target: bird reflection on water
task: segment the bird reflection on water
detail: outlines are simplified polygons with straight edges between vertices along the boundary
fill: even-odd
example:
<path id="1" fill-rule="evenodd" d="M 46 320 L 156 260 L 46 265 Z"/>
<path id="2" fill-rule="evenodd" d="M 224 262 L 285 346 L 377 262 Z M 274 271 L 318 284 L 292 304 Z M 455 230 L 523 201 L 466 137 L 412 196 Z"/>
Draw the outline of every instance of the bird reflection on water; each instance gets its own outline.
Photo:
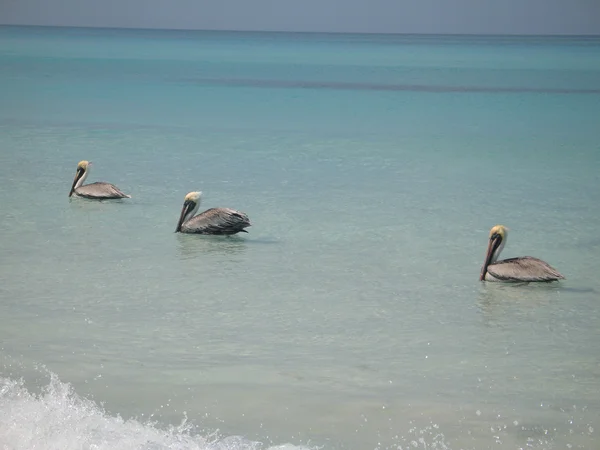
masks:
<path id="1" fill-rule="evenodd" d="M 247 250 L 247 239 L 242 237 L 234 236 L 201 236 L 177 233 L 175 236 L 178 242 L 178 247 L 181 259 L 191 259 L 208 254 L 237 255 L 242 254 Z"/>
<path id="2" fill-rule="evenodd" d="M 489 283 L 484 285 L 478 290 L 477 301 L 477 305 L 484 318 L 486 326 L 499 325 L 503 323 L 512 321 L 515 314 L 519 316 L 528 314 L 537 308 L 548 305 L 551 301 L 560 299 L 561 291 L 565 291 L 565 287 L 555 284 L 525 283 L 504 284 L 499 284 Z"/>
<path id="3" fill-rule="evenodd" d="M 239 235 L 227 236 L 202 236 L 191 234 L 186 234 L 178 233 L 174 235 L 179 243 L 178 248 L 181 259 L 184 260 L 199 258 L 206 254 L 217 255 L 241 255 L 245 253 L 249 247 L 281 243 L 278 239 L 264 238 L 253 238 L 251 239 L 246 236 Z"/>

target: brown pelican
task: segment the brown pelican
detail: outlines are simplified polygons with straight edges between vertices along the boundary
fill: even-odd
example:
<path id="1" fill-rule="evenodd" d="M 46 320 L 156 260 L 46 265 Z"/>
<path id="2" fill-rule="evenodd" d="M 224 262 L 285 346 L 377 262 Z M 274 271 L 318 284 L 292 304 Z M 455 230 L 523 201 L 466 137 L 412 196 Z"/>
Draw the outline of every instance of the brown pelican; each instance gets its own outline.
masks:
<path id="1" fill-rule="evenodd" d="M 565 278 L 562 274 L 545 262 L 539 259 L 530 256 L 512 258 L 498 261 L 497 260 L 506 243 L 508 231 L 506 227 L 502 225 L 496 225 L 491 229 L 485 261 L 480 274 L 480 280 L 491 281 L 516 282 L 550 282 Z"/>
<path id="2" fill-rule="evenodd" d="M 186 195 L 180 217 L 175 232 L 217 235 L 232 235 L 241 232 L 248 232 L 243 229 L 251 225 L 248 216 L 242 212 L 227 208 L 212 208 L 205 211 L 194 217 L 200 205 L 202 192 L 191 192 Z"/>
<path id="3" fill-rule="evenodd" d="M 83 183 L 87 177 L 92 163 L 84 160 L 78 163 L 77 170 L 69 195 L 70 198 L 74 193 L 77 197 L 82 197 L 90 199 L 112 199 L 131 198 L 131 196 L 123 193 L 121 190 L 112 184 L 104 182 L 97 182 L 85 185 Z"/>

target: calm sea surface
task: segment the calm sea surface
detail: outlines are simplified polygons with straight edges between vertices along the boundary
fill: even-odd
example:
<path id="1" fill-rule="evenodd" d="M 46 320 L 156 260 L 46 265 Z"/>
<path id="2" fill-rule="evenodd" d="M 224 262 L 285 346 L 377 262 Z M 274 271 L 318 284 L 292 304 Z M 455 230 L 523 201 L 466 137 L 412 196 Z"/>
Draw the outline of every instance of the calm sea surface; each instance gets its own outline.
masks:
<path id="1" fill-rule="evenodd" d="M 598 449 L 600 432 L 600 38 L 385 36 L 185 32 L 0 27 L 0 447 L 7 449 L 371 449 Z M 478 282 L 490 227 L 500 222 L 511 229 L 504 257 L 531 255 L 544 259 L 568 277 L 561 284 L 509 286 Z M 224 206 L 246 211 L 253 224 L 247 235 L 224 238 L 174 234 L 185 193 L 203 190 L 203 207 Z M 78 160 L 95 162 L 88 182 L 111 181 L 134 198 L 120 202 L 96 202 L 67 198 Z"/>

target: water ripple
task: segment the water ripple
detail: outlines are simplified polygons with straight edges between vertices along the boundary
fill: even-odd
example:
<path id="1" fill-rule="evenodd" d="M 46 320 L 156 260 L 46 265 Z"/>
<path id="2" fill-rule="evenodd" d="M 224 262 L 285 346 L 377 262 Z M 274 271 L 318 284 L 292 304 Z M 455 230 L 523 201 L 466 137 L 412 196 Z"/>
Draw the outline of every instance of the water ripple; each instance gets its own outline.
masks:
<path id="1" fill-rule="evenodd" d="M 443 93 L 525 93 L 548 94 L 600 94 L 600 88 L 576 88 L 554 87 L 506 86 L 445 85 L 427 85 L 396 83 L 325 81 L 293 80 L 275 80 L 236 78 L 185 78 L 172 81 L 196 84 L 207 84 L 227 86 L 270 88 L 324 89 L 338 90 L 373 91 L 397 91 Z"/>

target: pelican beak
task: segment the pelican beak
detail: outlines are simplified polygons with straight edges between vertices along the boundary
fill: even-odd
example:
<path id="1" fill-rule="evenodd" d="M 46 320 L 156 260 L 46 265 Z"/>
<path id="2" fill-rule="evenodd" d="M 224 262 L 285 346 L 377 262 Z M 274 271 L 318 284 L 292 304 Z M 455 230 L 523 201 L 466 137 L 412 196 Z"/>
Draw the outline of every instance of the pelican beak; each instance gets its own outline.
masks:
<path id="1" fill-rule="evenodd" d="M 194 208 L 194 202 L 190 200 L 186 200 L 183 205 L 181 213 L 175 232 L 179 232 L 181 231 L 181 227 L 185 219 L 189 212 L 190 211 Z"/>
<path id="2" fill-rule="evenodd" d="M 75 186 L 78 181 L 84 173 L 84 170 L 80 168 L 78 168 L 72 184 L 72 186 L 68 196 L 71 197 L 74 192 Z"/>
<path id="3" fill-rule="evenodd" d="M 498 234 L 495 234 L 490 237 L 486 253 L 484 264 L 482 268 L 479 281 L 483 281 L 487 272 L 487 269 L 491 262 L 494 252 L 498 247 L 502 241 L 502 237 Z"/>

